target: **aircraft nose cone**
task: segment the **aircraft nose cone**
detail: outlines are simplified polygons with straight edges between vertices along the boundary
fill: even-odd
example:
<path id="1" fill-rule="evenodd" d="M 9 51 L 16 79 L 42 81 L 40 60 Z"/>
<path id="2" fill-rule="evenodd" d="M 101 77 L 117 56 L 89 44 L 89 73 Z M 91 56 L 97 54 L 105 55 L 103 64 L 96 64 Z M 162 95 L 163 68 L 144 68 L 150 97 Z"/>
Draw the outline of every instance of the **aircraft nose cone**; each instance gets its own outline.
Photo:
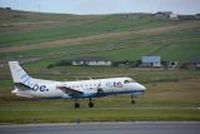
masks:
<path id="1" fill-rule="evenodd" d="M 139 86 L 141 86 L 141 90 L 146 90 L 146 87 L 142 85 Z"/>
<path id="2" fill-rule="evenodd" d="M 146 89 L 146 87 L 141 84 L 138 83 L 137 87 L 140 91 L 141 90 L 145 91 Z"/>

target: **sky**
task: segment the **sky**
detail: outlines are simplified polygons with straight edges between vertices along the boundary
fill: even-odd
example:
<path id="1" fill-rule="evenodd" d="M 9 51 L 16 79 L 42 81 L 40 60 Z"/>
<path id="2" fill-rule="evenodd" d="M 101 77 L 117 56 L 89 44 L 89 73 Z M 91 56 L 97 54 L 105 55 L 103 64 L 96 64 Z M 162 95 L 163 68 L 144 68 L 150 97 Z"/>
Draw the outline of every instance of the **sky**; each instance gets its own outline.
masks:
<path id="1" fill-rule="evenodd" d="M 177 14 L 193 14 L 200 13 L 200 0 L 0 0 L 0 7 L 10 7 L 13 9 L 27 11 L 45 12 L 56 13 L 78 14 L 103 14 L 124 13 L 132 13 L 141 12 L 154 13 L 160 11 L 172 11 Z"/>

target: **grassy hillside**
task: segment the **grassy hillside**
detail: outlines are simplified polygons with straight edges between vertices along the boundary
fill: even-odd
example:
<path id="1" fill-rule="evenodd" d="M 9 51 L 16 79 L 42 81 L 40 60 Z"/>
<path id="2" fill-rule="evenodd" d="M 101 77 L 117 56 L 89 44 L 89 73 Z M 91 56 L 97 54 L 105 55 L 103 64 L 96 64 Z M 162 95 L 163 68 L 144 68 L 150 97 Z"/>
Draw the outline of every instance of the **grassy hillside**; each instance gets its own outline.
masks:
<path id="1" fill-rule="evenodd" d="M 132 68 L 122 67 L 57 67 L 48 69 L 47 66 L 63 59 L 69 59 L 86 56 L 99 56 L 108 58 L 112 60 L 135 60 L 139 59 L 144 55 L 160 55 L 163 60 L 177 60 L 179 63 L 200 58 L 200 21 L 194 20 L 182 21 L 174 21 L 156 17 L 150 14 L 128 14 L 108 15 L 86 16 L 55 14 L 48 14 L 12 11 L 0 9 L 0 107 L 0 123 L 23 123 L 46 122 L 58 122 L 75 121 L 77 117 L 84 121 L 117 121 L 121 120 L 125 121 L 132 120 L 200 120 L 200 111 L 198 110 L 200 99 L 200 72 L 197 70 L 140 70 Z M 12 82 L 6 62 L 10 60 L 27 61 L 22 65 L 32 76 L 40 78 L 61 80 L 78 79 L 85 79 L 91 77 L 104 77 L 129 76 L 142 83 L 148 87 L 146 94 L 140 98 L 135 106 L 130 105 L 128 96 L 116 97 L 95 100 L 98 109 L 86 109 L 87 100 L 81 101 L 82 109 L 79 111 L 73 109 L 73 101 L 65 101 L 61 100 L 53 101 L 43 101 L 25 100 L 12 95 L 10 92 L 13 88 Z"/>
<path id="2" fill-rule="evenodd" d="M 104 56 L 114 60 L 123 59 L 139 59 L 143 55 L 161 55 L 163 59 L 168 59 L 180 61 L 180 62 L 199 58 L 199 53 L 200 49 L 198 45 L 200 41 L 199 34 L 199 21 L 175 21 L 167 20 L 155 17 L 149 14 L 125 14 L 101 16 L 86 16 L 64 15 L 41 14 L 0 10 L 0 31 L 4 31 L 0 33 L 0 48 L 1 46 L 0 55 L 1 59 L 8 58 L 15 58 L 20 56 L 27 57 L 42 57 L 50 56 L 57 59 L 64 58 L 71 58 L 75 55 L 78 57 L 85 55 L 90 56 Z"/>

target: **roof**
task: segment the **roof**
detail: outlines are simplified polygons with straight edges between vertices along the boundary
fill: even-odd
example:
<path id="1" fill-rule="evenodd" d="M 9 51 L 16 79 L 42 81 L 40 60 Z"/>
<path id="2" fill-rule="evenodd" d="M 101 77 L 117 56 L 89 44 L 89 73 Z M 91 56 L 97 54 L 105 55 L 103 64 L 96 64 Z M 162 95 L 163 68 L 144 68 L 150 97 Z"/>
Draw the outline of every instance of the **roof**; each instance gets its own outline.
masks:
<path id="1" fill-rule="evenodd" d="M 174 13 L 170 11 L 169 11 L 165 11 L 161 12 L 157 12 L 156 14 L 160 14 L 169 15 Z"/>
<path id="2" fill-rule="evenodd" d="M 83 57 L 81 58 L 75 59 L 72 61 L 111 61 L 103 57 Z"/>
<path id="3" fill-rule="evenodd" d="M 162 61 L 161 60 L 160 56 L 143 56 L 142 58 L 142 62 L 145 63 L 158 62 Z"/>

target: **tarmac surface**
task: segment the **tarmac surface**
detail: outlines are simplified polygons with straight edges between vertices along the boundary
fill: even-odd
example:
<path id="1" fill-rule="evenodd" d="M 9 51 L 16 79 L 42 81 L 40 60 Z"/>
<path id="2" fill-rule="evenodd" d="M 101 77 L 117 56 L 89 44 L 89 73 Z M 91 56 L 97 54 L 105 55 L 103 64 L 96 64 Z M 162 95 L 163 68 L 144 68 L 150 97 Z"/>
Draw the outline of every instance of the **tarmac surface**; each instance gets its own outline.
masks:
<path id="1" fill-rule="evenodd" d="M 66 123 L 60 124 L 38 124 L 18 125 L 0 125 L 0 134 L 199 134 L 200 132 L 200 122 L 115 122 L 107 122 L 105 123 L 78 123 L 70 124 Z"/>

